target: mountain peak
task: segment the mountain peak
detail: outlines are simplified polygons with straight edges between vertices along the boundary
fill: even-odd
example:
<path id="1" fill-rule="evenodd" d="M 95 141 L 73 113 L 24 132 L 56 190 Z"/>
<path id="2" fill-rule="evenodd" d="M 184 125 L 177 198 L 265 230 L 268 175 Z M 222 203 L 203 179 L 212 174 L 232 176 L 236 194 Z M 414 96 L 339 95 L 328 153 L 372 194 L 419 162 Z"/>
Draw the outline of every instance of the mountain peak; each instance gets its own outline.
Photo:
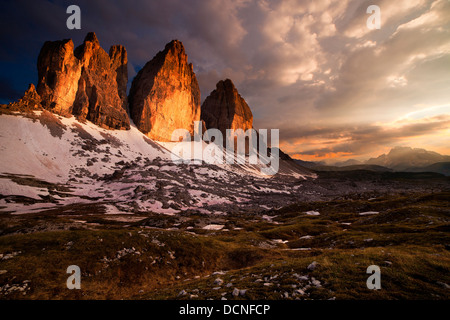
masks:
<path id="1" fill-rule="evenodd" d="M 121 59 L 113 60 L 100 46 L 95 32 L 91 32 L 86 35 L 84 43 L 75 49 L 72 40 L 54 41 L 47 41 L 41 49 L 38 60 L 38 81 L 37 92 L 42 99 L 42 106 L 51 111 L 63 115 L 74 115 L 81 119 L 87 119 L 98 125 L 106 128 L 121 129 L 130 129 L 129 120 L 126 111 L 126 101 L 123 97 L 123 85 L 126 91 L 126 79 L 118 84 L 118 79 L 123 79 L 123 74 L 127 74 L 126 53 L 122 52 Z"/>
<path id="2" fill-rule="evenodd" d="M 205 124 L 207 129 L 219 129 L 224 136 L 227 129 L 241 129 L 245 131 L 253 128 L 253 116 L 249 106 L 243 98 L 241 97 L 233 83 L 230 79 L 220 80 L 216 85 L 216 88 L 205 100 L 202 106 L 202 113 L 201 117 Z"/>
<path id="3" fill-rule="evenodd" d="M 184 48 L 183 44 L 180 40 L 176 39 L 173 39 L 173 40 L 168 43 L 167 43 L 165 47 L 167 48 L 174 47 Z"/>
<path id="4" fill-rule="evenodd" d="M 98 39 L 95 33 L 96 32 L 89 32 L 86 36 L 84 40 L 84 42 L 90 42 L 99 43 Z"/>
<path id="5" fill-rule="evenodd" d="M 412 147 L 404 146 L 396 146 L 392 148 L 391 148 L 390 152 L 397 151 L 397 150 L 412 151 L 413 149 Z"/>
<path id="6" fill-rule="evenodd" d="M 220 80 L 216 85 L 217 89 L 219 86 L 220 85 L 224 85 L 222 86 L 228 87 L 235 88 L 235 86 L 233 82 L 231 82 L 233 81 L 232 80 L 228 79 L 228 78 L 224 80 Z"/>
<path id="7" fill-rule="evenodd" d="M 392 148 L 388 154 L 383 154 L 376 158 L 369 159 L 366 163 L 369 164 L 379 165 L 402 171 L 415 167 L 420 167 L 430 165 L 439 162 L 444 162 L 450 160 L 450 156 L 445 156 L 433 151 L 429 151 L 421 148 L 417 148 L 397 146 L 397 147 Z"/>
<path id="8" fill-rule="evenodd" d="M 175 39 L 168 43 L 167 43 L 163 52 L 167 55 L 170 52 L 176 54 L 186 55 L 184 46 L 182 42 L 176 39 Z"/>

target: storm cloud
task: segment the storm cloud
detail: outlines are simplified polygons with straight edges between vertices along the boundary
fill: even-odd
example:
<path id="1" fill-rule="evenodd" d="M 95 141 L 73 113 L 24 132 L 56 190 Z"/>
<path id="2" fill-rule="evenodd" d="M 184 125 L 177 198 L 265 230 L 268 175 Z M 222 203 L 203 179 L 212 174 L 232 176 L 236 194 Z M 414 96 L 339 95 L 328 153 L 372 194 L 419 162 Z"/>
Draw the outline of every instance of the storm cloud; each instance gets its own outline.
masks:
<path id="1" fill-rule="evenodd" d="M 79 45 L 88 31 L 95 31 L 104 49 L 114 44 L 123 44 L 128 49 L 130 82 L 140 68 L 172 39 L 178 39 L 183 42 L 198 78 L 203 100 L 212 91 L 219 80 L 230 77 L 251 107 L 254 115 L 256 128 L 280 128 L 283 149 L 298 158 L 319 159 L 330 157 L 366 157 L 383 152 L 389 147 L 407 144 L 450 154 L 449 123 L 446 116 L 450 114 L 450 72 L 450 2 L 446 0 L 381 0 L 377 1 L 355 0 L 281 0 L 277 1 L 259 0 L 73 1 L 1 1 L 0 51 L 2 76 L 1 101 L 11 100 L 26 89 L 29 83 L 37 81 L 36 59 L 44 41 L 71 38 Z M 66 25 L 66 7 L 72 4 L 80 5 L 82 15 L 82 30 L 67 30 Z M 381 30 L 371 30 L 366 27 L 367 7 L 376 3 L 381 9 L 382 21 Z"/>

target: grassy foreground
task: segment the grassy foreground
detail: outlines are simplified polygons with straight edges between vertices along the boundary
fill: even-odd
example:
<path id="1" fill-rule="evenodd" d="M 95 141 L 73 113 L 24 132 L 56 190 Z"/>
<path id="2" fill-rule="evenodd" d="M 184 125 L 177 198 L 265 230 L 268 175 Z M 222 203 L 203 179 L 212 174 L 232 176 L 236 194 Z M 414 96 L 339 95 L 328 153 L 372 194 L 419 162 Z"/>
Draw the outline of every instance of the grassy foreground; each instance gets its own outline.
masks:
<path id="1" fill-rule="evenodd" d="M 80 214 L 60 215 L 52 212 L 51 216 L 25 215 L 19 217 L 5 214 L 0 217 L 0 299 L 338 299 L 450 299 L 450 193 L 430 194 L 395 196 L 366 200 L 350 200 L 304 203 L 269 212 L 265 216 L 232 214 L 221 217 L 224 229 L 218 231 L 202 229 L 202 221 L 211 218 L 197 214 L 186 215 L 181 222 L 172 217 L 149 214 L 134 222 L 105 219 L 105 215 L 90 213 L 82 218 L 88 222 L 79 226 L 75 224 L 67 230 L 49 227 L 56 225 L 63 225 L 80 218 Z M 69 290 L 66 286 L 67 275 L 66 270 L 69 265 L 78 265 L 81 270 L 81 290 Z M 381 269 L 381 290 L 368 290 L 366 268 L 371 265 L 378 265 Z M 307 215 L 310 210 L 321 215 Z M 44 219 L 46 228 L 40 228 Z"/>

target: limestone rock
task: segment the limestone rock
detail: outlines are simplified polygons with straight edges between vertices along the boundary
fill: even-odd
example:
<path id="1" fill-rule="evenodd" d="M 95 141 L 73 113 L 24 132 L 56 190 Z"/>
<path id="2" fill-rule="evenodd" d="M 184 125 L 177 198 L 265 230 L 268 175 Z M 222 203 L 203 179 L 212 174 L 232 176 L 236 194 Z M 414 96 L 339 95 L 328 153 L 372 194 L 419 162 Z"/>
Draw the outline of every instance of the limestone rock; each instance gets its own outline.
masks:
<path id="1" fill-rule="evenodd" d="M 242 129 L 245 131 L 253 127 L 253 115 L 247 103 L 240 95 L 231 80 L 227 79 L 224 81 L 219 81 L 216 86 L 216 88 L 205 100 L 201 108 L 201 118 L 205 123 L 207 129 L 219 129 L 225 138 L 226 129 Z"/>
<path id="2" fill-rule="evenodd" d="M 127 107 L 126 89 L 127 79 L 127 55 L 124 46 L 115 46 L 111 47 L 109 56 L 101 47 L 95 33 L 88 33 L 83 44 L 75 49 L 72 40 L 66 40 L 50 42 L 46 42 L 40 52 L 38 60 L 38 82 L 37 93 L 41 96 L 43 108 L 65 116 L 72 114 L 76 115 L 79 119 L 87 119 L 102 127 L 116 129 L 130 129 L 129 119 L 126 111 Z"/>
<path id="3" fill-rule="evenodd" d="M 316 269 L 318 265 L 319 264 L 315 261 L 314 261 L 309 265 L 308 265 L 307 269 L 310 271 L 312 271 Z"/>
<path id="4" fill-rule="evenodd" d="M 41 96 L 43 107 L 59 114 L 66 115 L 71 114 L 73 105 L 78 88 L 78 83 L 81 73 L 81 65 L 79 61 L 74 55 L 74 44 L 71 40 L 52 41 L 48 41 L 43 45 L 38 58 L 38 78 L 37 93 Z"/>
<path id="5" fill-rule="evenodd" d="M 112 61 L 109 55 L 101 48 L 95 33 L 89 33 L 86 37 L 84 43 L 75 49 L 75 56 L 79 59 L 82 66 L 81 75 L 78 84 L 78 89 L 74 104 L 73 114 L 82 119 L 87 119 L 100 126 L 108 128 L 119 129 L 129 129 L 130 125 L 123 96 L 123 73 L 126 73 L 126 64 L 120 64 L 126 60 L 126 53 L 115 56 Z M 121 81 L 120 90 L 117 78 Z M 126 51 L 122 46 L 121 50 Z M 112 49 L 113 53 L 116 49 Z M 125 60 L 122 59 L 123 55 Z"/>
<path id="6" fill-rule="evenodd" d="M 123 108 L 128 111 L 127 85 L 128 81 L 128 67 L 127 52 L 124 46 L 119 45 L 115 45 L 110 48 L 109 55 L 111 62 L 111 66 L 112 70 L 116 72 L 116 81 L 118 86 L 118 90 L 119 96 L 123 103 Z"/>
<path id="7" fill-rule="evenodd" d="M 154 140 L 163 141 L 170 141 L 172 133 L 175 129 L 187 129 L 192 135 L 194 131 L 194 121 L 200 121 L 200 89 L 193 68 L 192 64 L 188 64 L 188 59 L 183 44 L 177 40 L 173 40 L 139 71 L 132 84 L 129 96 L 129 106 L 131 116 L 138 129 Z"/>
<path id="8" fill-rule="evenodd" d="M 12 111 L 30 111 L 38 109 L 42 108 L 41 107 L 41 98 L 37 92 L 36 91 L 34 84 L 30 84 L 28 89 L 25 92 L 23 97 L 16 102 L 11 103 L 6 106 L 6 108 Z"/>

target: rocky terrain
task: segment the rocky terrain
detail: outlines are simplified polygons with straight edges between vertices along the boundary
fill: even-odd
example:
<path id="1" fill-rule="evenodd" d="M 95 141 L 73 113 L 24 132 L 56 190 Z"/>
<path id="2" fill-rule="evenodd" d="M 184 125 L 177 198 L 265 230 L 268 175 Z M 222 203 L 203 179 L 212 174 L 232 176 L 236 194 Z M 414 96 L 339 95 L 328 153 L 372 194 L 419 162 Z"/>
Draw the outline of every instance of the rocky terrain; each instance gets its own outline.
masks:
<path id="1" fill-rule="evenodd" d="M 331 164 L 322 162 L 312 162 L 296 160 L 297 163 L 308 168 L 312 168 L 319 171 L 346 171 L 359 169 L 372 171 L 422 172 L 432 172 L 450 176 L 450 156 L 442 155 L 436 152 L 430 151 L 424 149 L 407 147 L 394 147 L 387 153 L 363 162 L 353 159 L 335 162 Z"/>
<path id="2" fill-rule="evenodd" d="M 218 215 L 187 212 L 171 216 L 147 212 L 132 215 L 106 214 L 92 206 L 85 206 L 85 214 L 80 210 L 59 212 L 55 211 L 23 214 L 0 214 L 0 299 L 123 299 L 240 300 L 280 299 L 284 300 L 401 299 L 448 299 L 450 286 L 449 268 L 450 262 L 448 229 L 449 223 L 449 191 L 429 194 L 411 193 L 364 198 L 359 194 L 345 200 L 302 202 L 276 210 L 268 210 L 263 214 L 240 212 Z M 66 268 L 73 263 L 81 268 L 81 290 L 68 290 L 65 286 L 67 277 Z M 382 273 L 382 290 L 368 290 L 366 268 L 370 265 L 379 265 Z"/>
<path id="3" fill-rule="evenodd" d="M 172 150 L 178 143 L 170 142 L 172 131 L 186 128 L 192 135 L 194 122 L 201 120 L 200 93 L 196 78 L 182 43 L 174 40 L 145 65 L 134 79 L 128 97 L 126 95 L 127 71 L 127 56 L 125 48 L 119 45 L 111 47 L 109 55 L 101 48 L 95 33 L 89 33 L 81 46 L 75 49 L 71 40 L 45 42 L 38 59 L 39 80 L 36 93 L 32 84 L 21 101 L 2 107 L 1 125 L 2 131 L 1 140 L 3 161 L 1 165 L 2 183 L 1 211 L 13 213 L 34 212 L 89 205 L 109 213 L 128 213 L 151 212 L 173 214 L 192 210 L 201 212 L 223 214 L 237 210 L 256 211 L 277 207 L 297 200 L 303 194 L 300 182 L 316 176 L 313 172 L 298 165 L 287 156 L 280 160 L 280 168 L 276 176 L 265 176 L 261 171 L 263 164 L 251 164 L 245 157 L 232 154 L 224 156 L 235 158 L 234 164 L 210 164 L 196 161 L 193 153 L 175 156 Z M 252 114 L 244 99 L 239 95 L 231 80 L 218 82 L 217 89 L 205 100 L 203 113 L 208 129 L 247 129 L 252 128 Z M 201 151 L 212 149 L 217 159 L 222 152 L 212 145 L 197 141 L 187 145 Z M 184 157 L 185 163 L 174 163 L 176 156 Z M 220 119 L 216 123 L 209 121 L 208 115 Z M 126 111 L 128 107 L 131 115 L 131 126 Z"/>
<path id="4" fill-rule="evenodd" d="M 450 156 L 445 156 L 435 152 L 425 150 L 425 149 L 405 147 L 395 147 L 387 154 L 380 155 L 379 157 L 370 159 L 365 163 L 369 164 L 373 164 L 388 167 L 400 171 L 402 170 L 405 171 L 411 168 L 418 167 L 423 167 L 437 163 L 442 162 L 446 162 L 450 161 Z"/>
<path id="5" fill-rule="evenodd" d="M 42 210 L 63 210 L 90 205 L 105 212 L 124 213 L 153 212 L 171 214 L 192 210 L 201 212 L 223 214 L 230 211 L 243 210 L 260 211 L 293 202 L 305 196 L 301 185 L 305 178 L 316 175 L 290 161 L 281 160 L 278 176 L 268 177 L 261 174 L 256 165 L 242 164 L 211 165 L 204 163 L 179 164 L 173 162 L 170 149 L 175 143 L 158 143 L 149 139 L 134 127 L 127 131 L 110 131 L 88 123 L 82 123 L 73 118 L 58 117 L 47 111 L 37 111 L 26 117 L 19 115 L 1 115 L 0 120 L 2 131 L 1 141 L 3 160 L 1 164 L 1 190 L 0 211 L 14 213 L 38 212 Z M 192 142 L 205 149 L 206 143 Z M 316 191 L 308 190 L 311 195 Z"/>
<path id="6" fill-rule="evenodd" d="M 438 174 L 357 171 L 343 172 L 313 172 L 293 165 L 292 161 L 282 160 L 279 173 L 273 177 L 262 176 L 256 167 L 245 165 L 174 164 L 171 159 L 171 143 L 154 142 L 132 125 L 130 130 L 106 130 L 88 122 L 84 123 L 45 111 L 0 115 L 2 156 L 0 185 L 0 299 L 214 299 L 221 300 L 288 299 L 448 299 L 450 279 L 448 243 L 450 184 L 448 178 Z M 367 266 L 373 263 L 382 267 L 383 291 L 372 292 L 365 287 Z M 67 265 L 79 265 L 82 271 L 82 290 L 66 290 Z"/>
<path id="7" fill-rule="evenodd" d="M 198 83 L 182 43 L 174 40 L 145 65 L 134 80 L 127 97 L 127 55 L 124 46 L 112 46 L 108 54 L 102 49 L 94 33 L 89 33 L 81 46 L 75 48 L 71 40 L 45 42 L 38 59 L 39 79 L 37 89 L 31 84 L 21 100 L 0 107 L 0 299 L 390 299 L 449 299 L 449 178 L 441 174 L 370 171 L 358 167 L 348 171 L 323 171 L 304 168 L 280 150 L 279 169 L 275 175 L 265 175 L 262 170 L 269 165 L 249 163 L 248 155 L 236 155 L 211 142 L 170 142 L 171 131 L 182 128 L 193 134 L 193 122 L 203 120 L 204 129 L 248 129 L 253 127 L 252 111 L 230 80 L 220 81 L 201 107 Z M 382 266 L 385 291 L 367 291 L 365 269 L 373 263 Z M 66 286 L 66 267 L 77 264 L 82 270 L 82 290 L 68 290 Z M 179 145 L 217 159 L 223 157 L 233 159 L 233 163 L 206 163 L 191 152 L 179 154 L 176 149 Z"/>

